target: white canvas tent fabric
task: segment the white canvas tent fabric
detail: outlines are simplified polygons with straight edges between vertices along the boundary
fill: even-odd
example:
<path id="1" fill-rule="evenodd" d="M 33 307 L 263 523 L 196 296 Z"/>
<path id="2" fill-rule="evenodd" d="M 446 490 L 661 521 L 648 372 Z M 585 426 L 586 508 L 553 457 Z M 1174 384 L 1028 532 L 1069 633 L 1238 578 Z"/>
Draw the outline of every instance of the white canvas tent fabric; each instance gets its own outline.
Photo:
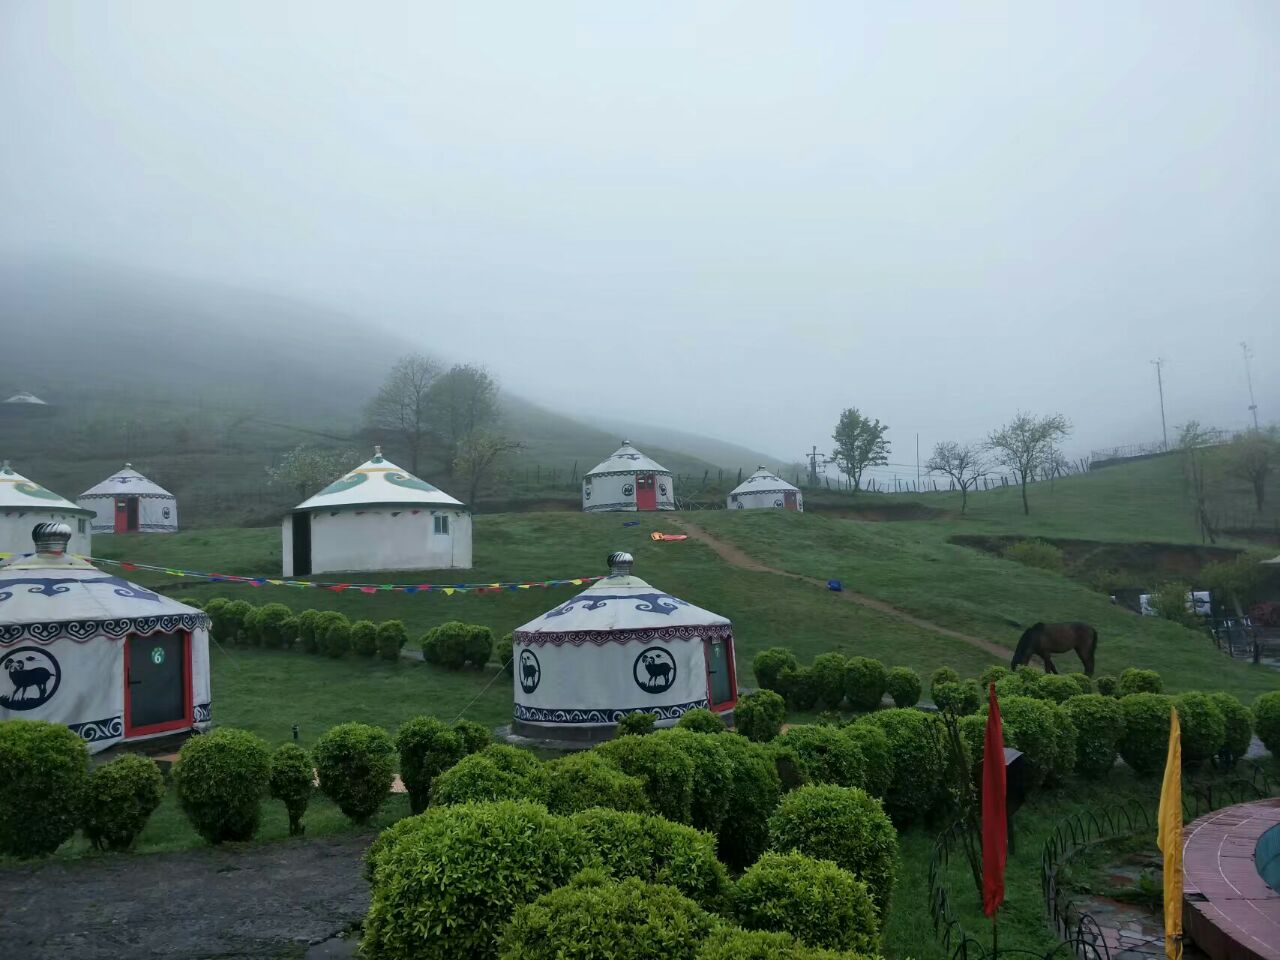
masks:
<path id="1" fill-rule="evenodd" d="M 169 492 L 134 469 L 130 463 L 126 463 L 122 469 L 79 495 L 77 502 L 80 507 L 93 511 L 92 531 L 103 535 L 115 532 L 115 519 L 118 500 L 125 501 L 134 497 L 137 501 L 137 532 L 165 533 L 178 531 L 176 498 Z"/>
<path id="2" fill-rule="evenodd" d="M 23 391 L 16 394 L 5 399 L 2 403 L 36 405 L 47 406 L 46 402 L 31 393 Z"/>
<path id="3" fill-rule="evenodd" d="M 584 512 L 597 512 L 675 509 L 674 481 L 670 471 L 638 450 L 625 439 L 621 446 L 605 460 L 584 475 L 582 492 Z M 652 499 L 652 505 L 646 505 L 646 498 Z"/>
<path id="4" fill-rule="evenodd" d="M 760 466 L 754 473 L 731 491 L 727 499 L 727 508 L 732 509 L 791 509 L 803 512 L 803 495 L 797 487 L 783 480 L 764 466 Z"/>
<path id="5" fill-rule="evenodd" d="M 82 508 L 15 471 L 7 460 L 0 464 L 0 558 L 28 553 L 33 549 L 31 536 L 34 526 L 42 522 L 66 522 L 71 527 L 72 535 L 69 551 L 74 554 L 83 555 L 90 553 L 91 541 L 90 521 L 93 515 L 92 511 Z"/>
<path id="6" fill-rule="evenodd" d="M 85 739 L 91 752 L 98 752 L 123 739 L 145 739 L 186 729 L 206 729 L 210 725 L 211 709 L 207 614 L 100 570 L 84 560 L 67 555 L 42 553 L 0 563 L 0 719 L 38 719 L 64 724 Z M 182 694 L 183 717 L 163 731 L 131 732 L 131 717 L 125 694 L 129 644 L 138 643 L 163 652 L 166 638 L 170 649 L 185 650 L 186 689 Z"/>
<path id="7" fill-rule="evenodd" d="M 515 630 L 514 727 L 519 734 L 550 739 L 587 739 L 608 737 L 617 721 L 630 712 L 656 713 L 659 725 L 671 725 L 688 710 L 701 707 L 727 710 L 737 698 L 731 621 L 724 617 L 677 598 L 632 575 L 630 555 L 614 554 L 610 559 L 612 574 L 569 600 Z"/>

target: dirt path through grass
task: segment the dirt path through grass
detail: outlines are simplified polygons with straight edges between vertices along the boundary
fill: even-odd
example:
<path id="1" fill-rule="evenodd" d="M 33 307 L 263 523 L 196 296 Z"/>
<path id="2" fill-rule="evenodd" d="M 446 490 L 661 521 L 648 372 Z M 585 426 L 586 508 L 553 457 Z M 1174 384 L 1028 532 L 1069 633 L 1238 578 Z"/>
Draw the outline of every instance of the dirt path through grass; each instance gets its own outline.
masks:
<path id="1" fill-rule="evenodd" d="M 913 615 L 876 598 L 850 590 L 845 586 L 836 596 L 925 630 L 960 641 L 995 656 L 1003 661 L 1011 656 L 1011 650 L 988 640 L 963 633 Z M 702 542 L 728 564 L 752 572 L 766 573 L 801 581 L 826 589 L 825 581 L 768 566 L 753 558 L 739 547 L 717 538 L 695 523 L 683 517 L 671 516 L 669 521 L 682 528 L 693 538 Z"/>

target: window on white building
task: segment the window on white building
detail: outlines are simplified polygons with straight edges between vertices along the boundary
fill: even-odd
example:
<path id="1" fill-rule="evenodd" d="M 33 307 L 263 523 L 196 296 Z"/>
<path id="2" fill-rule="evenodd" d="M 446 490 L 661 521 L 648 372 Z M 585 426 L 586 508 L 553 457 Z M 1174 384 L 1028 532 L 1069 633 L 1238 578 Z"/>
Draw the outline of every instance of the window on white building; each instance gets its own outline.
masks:
<path id="1" fill-rule="evenodd" d="M 437 515 L 433 517 L 434 523 L 434 533 L 437 535 L 449 535 L 449 517 L 446 515 Z"/>

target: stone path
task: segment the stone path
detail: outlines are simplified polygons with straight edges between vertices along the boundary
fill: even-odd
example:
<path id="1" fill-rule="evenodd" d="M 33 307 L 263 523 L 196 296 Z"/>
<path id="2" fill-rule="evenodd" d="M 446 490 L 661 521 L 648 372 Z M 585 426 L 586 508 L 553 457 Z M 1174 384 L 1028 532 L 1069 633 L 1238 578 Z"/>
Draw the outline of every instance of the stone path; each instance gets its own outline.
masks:
<path id="1" fill-rule="evenodd" d="M 335 940 L 363 918 L 369 903 L 368 887 L 361 874 L 363 854 L 373 839 L 373 834 L 138 856 L 111 856 L 70 861 L 52 861 L 0 870 L 0 957 L 15 960 L 254 960 L 284 956 L 337 957 L 353 955 L 353 941 Z"/>

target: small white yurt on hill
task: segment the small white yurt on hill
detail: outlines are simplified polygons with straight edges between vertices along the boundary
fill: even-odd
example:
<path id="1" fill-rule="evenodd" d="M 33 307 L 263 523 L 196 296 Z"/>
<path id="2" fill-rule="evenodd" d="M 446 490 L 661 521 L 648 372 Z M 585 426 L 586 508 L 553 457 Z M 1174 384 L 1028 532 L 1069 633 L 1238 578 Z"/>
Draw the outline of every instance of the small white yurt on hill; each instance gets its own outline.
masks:
<path id="1" fill-rule="evenodd" d="M 765 467 L 761 465 L 754 473 L 731 491 L 727 499 L 727 508 L 732 509 L 756 509 L 760 508 L 779 509 L 803 512 L 803 495 L 797 487 L 783 480 Z"/>
<path id="2" fill-rule="evenodd" d="M 625 439 L 621 447 L 607 459 L 585 474 L 582 487 L 583 509 L 587 512 L 675 510 L 673 475 L 664 467 L 641 453 Z"/>
<path id="3" fill-rule="evenodd" d="M 374 457 L 297 506 L 282 523 L 284 577 L 295 577 L 324 572 L 470 568 L 472 564 L 472 524 L 469 509 L 456 499 L 383 458 L 377 446 Z"/>
<path id="4" fill-rule="evenodd" d="M 72 554 L 85 555 L 90 553 L 91 541 L 90 522 L 94 513 L 76 505 L 14 471 L 6 459 L 0 467 L 0 557 L 29 553 L 32 548 L 32 531 L 35 525 L 44 522 L 66 522 L 72 531 L 69 549 Z"/>
<path id="5" fill-rule="evenodd" d="M 687 711 L 702 706 L 724 714 L 732 710 L 738 697 L 731 621 L 674 597 L 632 575 L 633 557 L 625 552 L 609 556 L 610 575 L 578 595 L 514 631 L 514 733 L 535 739 L 593 741 L 611 738 L 620 719 L 631 712 L 655 713 L 660 726 L 671 726 Z"/>
<path id="6" fill-rule="evenodd" d="M 78 506 L 96 512 L 91 525 L 94 534 L 142 532 L 147 533 L 173 533 L 178 531 L 176 497 L 131 467 L 127 462 L 123 468 L 81 494 L 77 499 Z"/>
<path id="7" fill-rule="evenodd" d="M 0 563 L 0 719 L 37 719 L 64 724 L 87 741 L 92 753 L 122 741 L 141 740 L 182 731 L 207 729 L 210 724 L 209 618 L 201 611 L 104 572 L 66 552 L 73 531 L 64 523 L 39 523 L 33 533 L 35 555 Z"/>

